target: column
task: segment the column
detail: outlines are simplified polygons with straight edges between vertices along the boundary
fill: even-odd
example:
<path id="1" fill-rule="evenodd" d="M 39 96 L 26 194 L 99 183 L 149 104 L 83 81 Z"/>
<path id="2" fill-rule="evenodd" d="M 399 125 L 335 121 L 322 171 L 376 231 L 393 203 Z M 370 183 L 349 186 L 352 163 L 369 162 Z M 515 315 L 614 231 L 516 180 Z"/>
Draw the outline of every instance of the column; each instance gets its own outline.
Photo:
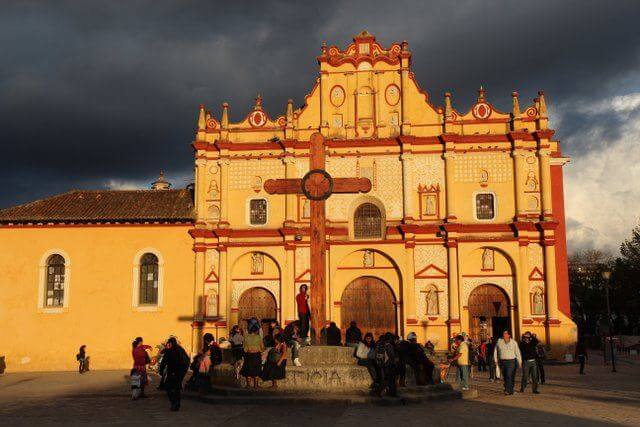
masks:
<path id="1" fill-rule="evenodd" d="M 218 276 L 219 281 L 218 285 L 219 295 L 219 315 L 221 316 L 221 320 L 230 320 L 230 312 L 231 308 L 230 306 L 231 288 L 232 284 L 228 279 L 228 255 L 226 246 L 220 245 L 219 248 L 219 258 L 220 266 Z M 228 324 L 226 326 L 234 326 Z"/>
<path id="2" fill-rule="evenodd" d="M 558 303 L 558 295 L 556 275 L 555 254 L 555 242 L 544 242 L 544 253 L 545 279 L 547 306 L 547 315 L 549 321 L 557 321 L 559 318 Z"/>
<path id="3" fill-rule="evenodd" d="M 443 154 L 445 161 L 445 175 L 446 215 L 446 219 L 451 222 L 455 222 L 457 219 L 456 213 L 454 185 L 455 173 L 455 153 L 447 151 Z"/>
<path id="4" fill-rule="evenodd" d="M 296 213 L 297 205 L 297 194 L 285 194 L 285 224 L 290 224 L 296 221 L 297 217 Z M 296 178 L 296 174 L 295 159 L 290 153 L 286 153 L 283 159 L 283 163 L 285 164 L 285 177 L 288 179 L 292 178 Z"/>
<path id="5" fill-rule="evenodd" d="M 405 267 L 405 271 L 403 283 L 403 295 L 402 297 L 405 316 L 405 320 L 408 325 L 417 324 L 415 281 L 414 275 L 415 276 L 414 254 L 415 242 L 411 241 L 405 244 L 406 249 L 405 254 L 406 258 Z M 402 332 L 406 335 L 410 331 L 406 330 Z M 412 235 L 410 239 L 414 239 Z"/>
<path id="6" fill-rule="evenodd" d="M 405 221 L 411 221 L 413 218 L 412 214 L 413 210 L 413 156 L 410 151 L 410 145 L 408 148 L 409 151 L 404 153 L 401 155 L 402 165 L 403 191 L 403 209 L 404 213 L 403 217 Z M 402 150 L 406 149 L 404 145 Z"/>
<path id="7" fill-rule="evenodd" d="M 449 323 L 459 323 L 460 317 L 459 287 L 458 272 L 458 254 L 457 241 L 447 241 L 448 263 L 448 289 L 449 311 Z"/>
<path id="8" fill-rule="evenodd" d="M 204 249 L 197 249 L 195 256 L 194 294 L 193 307 L 194 316 L 192 326 L 191 348 L 190 350 L 192 354 L 197 353 L 201 347 L 201 343 L 202 327 L 204 319 L 204 288 L 205 266 L 205 255 L 206 253 Z"/>
<path id="9" fill-rule="evenodd" d="M 220 167 L 220 188 L 221 192 L 220 199 L 220 221 L 221 225 L 225 226 L 229 224 L 229 178 L 229 173 L 230 161 L 228 157 L 218 159 L 218 163 Z"/>
<path id="10" fill-rule="evenodd" d="M 206 215 L 206 196 L 207 192 L 206 175 L 206 159 L 202 158 L 195 159 L 196 170 L 195 173 L 196 177 L 195 188 L 195 196 L 196 214 L 197 222 L 204 222 Z"/>
<path id="11" fill-rule="evenodd" d="M 516 200 L 515 199 L 516 210 L 516 219 L 526 215 L 525 211 L 526 209 L 524 189 L 525 189 L 525 178 L 524 174 L 525 166 L 525 155 L 526 153 L 520 150 L 515 150 L 512 154 L 514 161 L 515 190 Z"/>
<path id="12" fill-rule="evenodd" d="M 294 256 L 295 252 L 295 246 L 285 244 L 285 262 L 281 279 L 281 299 L 280 303 L 281 311 L 281 324 L 284 325 L 287 320 L 295 320 L 297 317 L 294 306 L 295 306 L 294 301 L 296 292 L 295 287 L 295 260 Z"/>
<path id="13" fill-rule="evenodd" d="M 518 305 L 519 323 L 522 324 L 523 320 L 530 318 L 530 294 L 528 274 L 529 267 L 528 264 L 528 242 L 522 241 L 519 247 L 519 260 L 517 272 L 517 282 L 514 287 L 517 291 Z"/>
<path id="14" fill-rule="evenodd" d="M 329 91 L 330 89 L 327 82 L 328 74 L 326 71 L 320 71 L 320 95 L 319 99 L 320 105 L 320 130 L 323 136 L 328 137 L 328 123 L 329 117 L 328 106 L 328 102 L 326 102 L 330 97 Z"/>
<path id="15" fill-rule="evenodd" d="M 551 181 L 550 158 L 550 154 L 548 150 L 540 150 L 539 153 L 541 185 L 542 199 L 542 205 L 543 219 L 550 218 L 552 217 L 552 194 Z"/>

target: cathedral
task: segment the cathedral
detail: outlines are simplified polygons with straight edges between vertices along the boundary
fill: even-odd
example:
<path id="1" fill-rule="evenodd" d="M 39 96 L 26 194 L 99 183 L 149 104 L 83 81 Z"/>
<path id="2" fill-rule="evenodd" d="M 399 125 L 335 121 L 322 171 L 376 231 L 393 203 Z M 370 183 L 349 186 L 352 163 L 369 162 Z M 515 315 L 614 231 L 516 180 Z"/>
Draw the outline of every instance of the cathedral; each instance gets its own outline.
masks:
<path id="1" fill-rule="evenodd" d="M 242 121 L 230 122 L 227 102 L 213 112 L 200 105 L 194 141 L 194 186 L 175 190 L 161 175 L 148 191 L 76 190 L 0 211 L 0 323 L 6 333 L 0 350 L 9 371 L 75 370 L 74 354 L 84 344 L 96 370 L 130 367 L 130 342 L 138 335 L 154 347 L 172 334 L 194 354 L 204 333 L 226 338 L 232 326 L 252 317 L 287 324 L 297 319 L 295 297 L 301 284 L 311 285 L 313 222 L 311 200 L 303 193 L 274 194 L 265 190 L 266 181 L 302 179 L 310 169 L 310 141 L 316 132 L 322 136 L 326 172 L 331 178 L 366 178 L 371 185 L 367 192 L 334 192 L 324 203 L 324 315 L 344 331 L 353 320 L 365 332 L 416 333 L 420 342 L 432 341 L 437 350 L 447 350 L 451 335 L 466 331 L 477 342 L 509 330 L 517 336 L 529 330 L 548 346 L 551 357 L 562 358 L 575 345 L 576 329 L 570 315 L 562 168 L 568 161 L 549 126 L 544 92 L 522 106 L 517 92 L 511 93 L 511 111 L 497 110 L 482 87 L 470 111 L 458 111 L 450 92 L 438 101 L 421 89 L 411 69 L 412 53 L 406 41 L 385 47 L 364 30 L 344 49 L 323 44 L 318 57 L 319 73 L 301 108 L 290 100 L 275 117 L 264 109 L 260 95 Z"/>

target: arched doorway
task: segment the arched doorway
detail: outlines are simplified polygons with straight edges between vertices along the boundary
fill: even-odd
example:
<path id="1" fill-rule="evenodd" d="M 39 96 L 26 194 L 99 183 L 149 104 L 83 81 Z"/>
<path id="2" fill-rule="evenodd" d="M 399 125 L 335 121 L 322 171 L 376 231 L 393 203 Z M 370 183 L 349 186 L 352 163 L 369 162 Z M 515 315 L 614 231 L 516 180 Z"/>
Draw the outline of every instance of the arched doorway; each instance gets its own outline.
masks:
<path id="1" fill-rule="evenodd" d="M 255 316 L 262 323 L 263 330 L 271 320 L 277 320 L 277 306 L 275 297 L 269 290 L 259 287 L 254 287 L 245 291 L 241 296 L 238 303 L 238 317 L 241 327 L 246 330 L 247 320 Z"/>
<path id="2" fill-rule="evenodd" d="M 397 323 L 395 297 L 390 287 L 380 279 L 373 277 L 365 276 L 354 280 L 344 289 L 341 299 L 341 327 L 343 335 L 351 321 L 356 321 L 363 335 L 367 332 L 372 332 L 376 340 L 380 334 L 388 332 L 397 333 Z"/>
<path id="3" fill-rule="evenodd" d="M 469 321 L 469 332 L 473 341 L 477 342 L 488 339 L 490 337 L 500 337 L 505 329 L 511 331 L 511 323 L 509 307 L 509 299 L 505 292 L 496 285 L 488 284 L 484 284 L 475 288 L 470 294 L 468 303 Z"/>

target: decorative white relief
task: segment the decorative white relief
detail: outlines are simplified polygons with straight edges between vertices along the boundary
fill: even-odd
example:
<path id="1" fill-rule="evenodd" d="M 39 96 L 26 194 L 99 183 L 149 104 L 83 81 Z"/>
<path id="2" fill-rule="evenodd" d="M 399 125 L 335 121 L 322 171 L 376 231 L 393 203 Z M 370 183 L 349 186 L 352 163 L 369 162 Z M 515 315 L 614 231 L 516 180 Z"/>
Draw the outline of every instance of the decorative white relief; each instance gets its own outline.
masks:
<path id="1" fill-rule="evenodd" d="M 251 288 L 258 287 L 264 288 L 270 291 L 274 296 L 276 300 L 276 304 L 279 309 L 280 305 L 280 284 L 279 280 L 233 280 L 232 303 L 232 308 L 237 308 L 240 297 L 245 291 Z"/>
<path id="2" fill-rule="evenodd" d="M 543 250 L 542 246 L 538 244 L 529 244 L 527 248 L 528 254 L 528 270 L 531 271 L 535 266 L 544 274 Z"/>
<path id="3" fill-rule="evenodd" d="M 447 279 L 415 279 L 415 287 L 416 315 L 418 320 L 426 320 L 437 315 L 427 315 L 426 298 L 427 293 L 433 285 L 438 289 L 438 300 L 439 314 L 436 316 L 443 318 L 448 318 L 448 283 Z"/>
<path id="4" fill-rule="evenodd" d="M 502 153 L 467 153 L 463 155 L 456 156 L 454 177 L 456 182 L 481 182 L 483 173 L 488 175 L 487 182 L 510 182 L 513 178 L 513 160 L 507 152 Z"/>
<path id="5" fill-rule="evenodd" d="M 209 271 L 214 271 L 217 273 L 219 270 L 219 251 L 215 249 L 209 249 L 207 252 L 206 262 L 207 262 L 206 266 L 206 270 Z"/>
<path id="6" fill-rule="evenodd" d="M 423 185 L 430 186 L 434 184 L 439 184 L 442 192 L 444 188 L 445 177 L 444 172 L 444 161 L 439 154 L 434 154 L 432 155 L 414 155 L 413 160 L 413 179 L 412 190 L 416 191 L 419 185 Z"/>
<path id="7" fill-rule="evenodd" d="M 417 245 L 414 250 L 414 259 L 415 271 L 416 273 L 431 264 L 432 264 L 446 272 L 448 271 L 447 258 L 447 251 L 445 247 L 441 245 Z"/>
<path id="8" fill-rule="evenodd" d="M 298 247 L 295 251 L 295 276 L 296 278 L 303 274 L 306 270 L 310 269 L 310 248 L 306 247 Z"/>
<path id="9" fill-rule="evenodd" d="M 229 171 L 229 188 L 234 190 L 241 189 L 252 189 L 256 181 L 257 176 L 264 182 L 268 179 L 279 179 L 285 177 L 285 166 L 280 159 L 263 159 L 259 160 L 253 159 L 251 160 L 235 160 L 231 161 Z"/>
<path id="10" fill-rule="evenodd" d="M 295 165 L 296 173 L 298 178 L 302 178 L 309 170 L 309 159 L 307 158 L 296 158 L 295 161 Z"/>
<path id="11" fill-rule="evenodd" d="M 497 277 L 488 275 L 477 278 L 464 278 L 462 288 L 462 306 L 468 306 L 468 301 L 470 294 L 477 286 L 485 284 L 493 284 L 503 289 L 508 296 L 511 305 L 514 305 L 513 290 L 513 277 Z"/>

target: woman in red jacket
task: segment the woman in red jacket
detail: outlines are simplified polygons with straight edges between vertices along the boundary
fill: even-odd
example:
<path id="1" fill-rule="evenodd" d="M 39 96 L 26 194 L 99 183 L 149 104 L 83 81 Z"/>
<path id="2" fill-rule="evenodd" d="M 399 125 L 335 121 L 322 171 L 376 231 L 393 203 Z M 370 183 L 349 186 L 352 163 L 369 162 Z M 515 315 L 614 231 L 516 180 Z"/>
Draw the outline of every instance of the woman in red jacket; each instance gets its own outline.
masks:
<path id="1" fill-rule="evenodd" d="M 147 385 L 148 381 L 146 369 L 146 365 L 150 362 L 150 358 L 146 350 L 152 350 L 152 346 L 144 345 L 142 337 L 137 337 L 132 343 L 132 348 L 133 368 L 139 373 L 141 377 L 141 381 L 140 386 L 141 392 L 139 397 L 146 397 L 144 393 L 145 386 Z"/>

